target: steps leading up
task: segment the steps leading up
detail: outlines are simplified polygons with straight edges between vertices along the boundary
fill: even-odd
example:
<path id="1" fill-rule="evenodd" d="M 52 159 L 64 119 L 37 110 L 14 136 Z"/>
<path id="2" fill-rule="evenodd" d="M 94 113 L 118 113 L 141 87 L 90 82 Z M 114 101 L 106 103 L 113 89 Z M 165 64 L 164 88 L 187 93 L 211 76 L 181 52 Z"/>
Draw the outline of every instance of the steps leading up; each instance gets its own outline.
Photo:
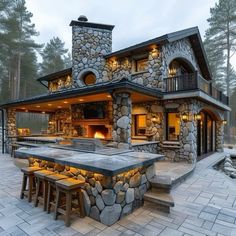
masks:
<path id="1" fill-rule="evenodd" d="M 170 193 L 172 184 L 171 178 L 168 176 L 161 176 L 155 175 L 150 181 L 151 186 L 151 190 L 150 190 L 144 194 L 144 201 L 147 202 L 155 204 L 155 207 L 159 210 L 169 213 L 170 211 L 170 207 L 173 207 L 174 205 L 174 200 L 171 195 Z"/>

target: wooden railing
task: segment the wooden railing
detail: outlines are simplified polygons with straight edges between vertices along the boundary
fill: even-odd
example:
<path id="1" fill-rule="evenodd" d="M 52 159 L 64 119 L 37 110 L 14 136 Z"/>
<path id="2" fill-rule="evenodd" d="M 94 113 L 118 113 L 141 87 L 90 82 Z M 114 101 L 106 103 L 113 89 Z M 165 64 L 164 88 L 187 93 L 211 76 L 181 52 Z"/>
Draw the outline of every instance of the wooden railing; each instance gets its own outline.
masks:
<path id="1" fill-rule="evenodd" d="M 196 73 L 177 76 L 165 78 L 164 79 L 165 92 L 178 92 L 183 91 L 194 90 L 199 89 L 212 97 L 223 103 L 227 105 L 229 104 L 228 98 L 227 96 L 223 94 L 223 92 L 214 87 L 211 82 L 204 79 L 200 74 L 196 72 Z"/>

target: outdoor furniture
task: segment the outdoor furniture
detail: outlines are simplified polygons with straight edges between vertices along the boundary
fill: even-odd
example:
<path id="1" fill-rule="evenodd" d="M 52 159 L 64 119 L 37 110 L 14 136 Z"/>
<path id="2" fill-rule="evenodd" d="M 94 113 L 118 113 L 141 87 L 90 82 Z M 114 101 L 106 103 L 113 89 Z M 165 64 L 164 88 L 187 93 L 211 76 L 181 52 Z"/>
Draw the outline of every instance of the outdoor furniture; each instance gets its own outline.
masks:
<path id="1" fill-rule="evenodd" d="M 59 213 L 65 216 L 65 224 L 67 227 L 70 226 L 70 218 L 71 214 L 72 214 L 79 211 L 80 215 L 80 217 L 84 217 L 85 215 L 84 209 L 83 200 L 81 189 L 84 185 L 86 181 L 77 180 L 72 178 L 69 178 L 57 181 L 56 182 L 56 202 L 55 207 L 54 218 L 56 221 Z M 76 206 L 72 201 L 72 197 L 73 193 L 76 197 L 77 202 Z M 62 200 L 62 193 L 66 198 L 65 205 Z"/>
<path id="2" fill-rule="evenodd" d="M 54 172 L 46 170 L 39 170 L 41 171 L 37 171 L 34 173 L 36 180 L 37 185 L 36 188 L 35 204 L 35 207 L 37 207 L 40 200 L 43 204 L 43 208 L 45 212 L 46 211 L 47 203 L 47 196 L 48 186 L 48 182 L 45 178 L 46 176 L 54 174 Z"/>
<path id="3" fill-rule="evenodd" d="M 15 159 L 15 152 L 19 147 L 20 146 L 16 143 L 12 143 L 11 148 L 11 157 L 14 157 Z"/>
<path id="4" fill-rule="evenodd" d="M 54 174 L 46 176 L 45 175 L 45 179 L 48 181 L 48 185 L 47 200 L 47 211 L 48 215 L 50 213 L 50 209 L 52 205 L 55 206 L 55 198 L 56 190 L 56 186 L 55 182 L 60 180 L 68 178 L 67 176 L 59 174 Z"/>
<path id="5" fill-rule="evenodd" d="M 25 168 L 21 168 L 21 170 L 23 173 L 22 187 L 21 190 L 20 198 L 23 199 L 26 194 L 28 197 L 28 201 L 31 202 L 32 200 L 32 196 L 34 184 L 34 172 L 37 171 L 41 170 L 41 168 L 37 167 L 23 167 Z M 28 182 L 28 189 L 26 189 L 27 187 L 27 180 Z"/>

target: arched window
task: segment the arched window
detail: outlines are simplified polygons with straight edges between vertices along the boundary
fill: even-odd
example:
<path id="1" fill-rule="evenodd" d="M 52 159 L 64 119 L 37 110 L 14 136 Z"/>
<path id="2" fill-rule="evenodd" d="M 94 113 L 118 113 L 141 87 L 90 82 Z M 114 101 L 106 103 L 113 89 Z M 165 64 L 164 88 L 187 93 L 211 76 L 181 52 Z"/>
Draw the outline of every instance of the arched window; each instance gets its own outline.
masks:
<path id="1" fill-rule="evenodd" d="M 94 85 L 96 82 L 96 77 L 94 73 L 90 72 L 86 74 L 85 75 L 83 78 L 83 80 L 84 84 L 88 86 L 89 85 Z"/>

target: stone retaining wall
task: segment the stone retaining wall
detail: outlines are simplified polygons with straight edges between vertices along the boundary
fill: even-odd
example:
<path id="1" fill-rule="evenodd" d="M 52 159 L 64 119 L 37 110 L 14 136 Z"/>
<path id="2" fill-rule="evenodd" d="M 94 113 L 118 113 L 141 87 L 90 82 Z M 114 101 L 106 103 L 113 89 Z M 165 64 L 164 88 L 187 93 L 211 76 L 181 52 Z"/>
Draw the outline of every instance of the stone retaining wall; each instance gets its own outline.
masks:
<path id="1" fill-rule="evenodd" d="M 143 205 L 143 197 L 146 191 L 150 188 L 150 184 L 149 180 L 155 175 L 155 169 L 154 165 L 134 169 L 124 173 L 111 177 L 106 176 L 72 167 L 66 166 L 32 158 L 29 159 L 30 166 L 39 166 L 45 169 L 53 171 L 56 173 L 60 173 L 72 178 L 82 180 L 86 182 L 84 187 L 82 190 L 84 204 L 86 215 L 104 224 L 109 226 L 113 224 L 123 217 L 131 213 L 134 209 Z"/>

